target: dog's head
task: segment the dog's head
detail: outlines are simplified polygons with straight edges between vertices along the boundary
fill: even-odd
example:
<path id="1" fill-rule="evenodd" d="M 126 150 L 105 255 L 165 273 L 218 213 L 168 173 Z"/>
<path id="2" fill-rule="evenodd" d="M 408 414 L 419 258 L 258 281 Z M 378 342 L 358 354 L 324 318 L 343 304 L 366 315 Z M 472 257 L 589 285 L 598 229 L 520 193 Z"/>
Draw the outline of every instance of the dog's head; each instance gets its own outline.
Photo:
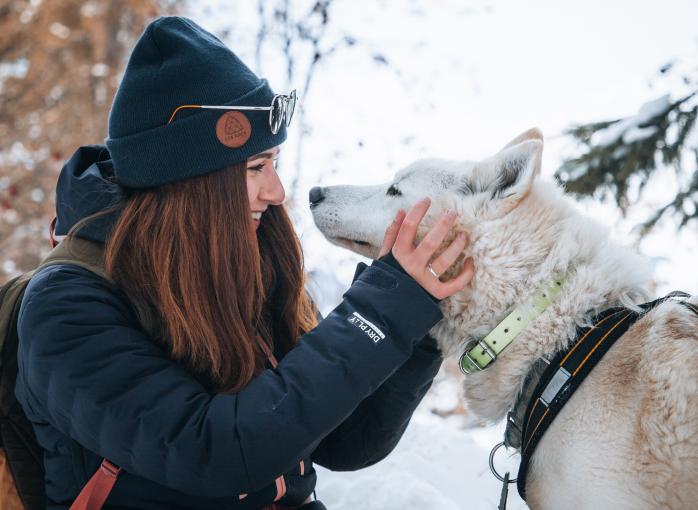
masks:
<path id="1" fill-rule="evenodd" d="M 386 228 L 400 209 L 408 209 L 426 195 L 433 200 L 428 215 L 422 222 L 418 238 L 448 209 L 458 212 L 458 228 L 470 232 L 476 223 L 506 215 L 528 194 L 535 176 L 540 172 L 543 137 L 539 130 L 531 129 L 513 140 L 494 156 L 478 162 L 468 161 L 459 162 L 440 159 L 420 160 L 399 171 L 393 180 L 384 184 L 370 186 L 352 185 L 312 188 L 310 195 L 310 204 L 315 224 L 329 241 L 368 257 L 375 258 L 381 245 Z"/>
<path id="2" fill-rule="evenodd" d="M 436 159 L 418 161 L 402 170 L 389 183 L 373 186 L 336 186 L 312 189 L 310 199 L 315 223 L 329 241 L 374 259 L 378 253 L 386 228 L 401 208 L 406 210 L 426 195 L 431 198 L 431 206 L 418 231 L 418 241 L 447 209 L 457 212 L 455 231 L 466 231 L 471 239 L 459 260 L 446 274 L 447 279 L 459 270 L 465 257 L 473 257 L 475 274 L 471 284 L 460 292 L 439 303 L 445 318 L 430 331 L 446 356 L 460 356 L 472 341 L 483 338 L 518 304 L 530 299 L 544 285 L 548 285 L 553 274 L 576 268 L 566 290 L 551 308 L 545 327 L 519 336 L 487 371 L 466 378 L 465 394 L 473 413 L 491 420 L 502 418 L 511 405 L 535 357 L 552 355 L 576 328 L 589 310 L 642 300 L 651 272 L 643 258 L 631 251 L 611 243 L 605 228 L 579 215 L 574 204 L 555 183 L 539 178 L 543 141 L 540 131 L 531 129 L 510 142 L 495 155 L 481 161 L 456 162 Z"/>

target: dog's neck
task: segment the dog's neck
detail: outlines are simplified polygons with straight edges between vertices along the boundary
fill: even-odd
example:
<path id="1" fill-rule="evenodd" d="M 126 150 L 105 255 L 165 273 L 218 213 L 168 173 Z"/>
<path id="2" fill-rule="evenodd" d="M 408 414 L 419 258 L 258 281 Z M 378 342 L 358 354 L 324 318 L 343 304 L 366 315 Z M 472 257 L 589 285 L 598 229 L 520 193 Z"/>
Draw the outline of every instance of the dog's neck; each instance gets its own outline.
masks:
<path id="1" fill-rule="evenodd" d="M 556 186 L 539 181 L 514 212 L 503 218 L 472 226 L 471 248 L 476 268 L 476 275 L 470 290 L 444 301 L 441 306 L 445 317 L 432 331 L 446 355 L 459 356 L 471 340 L 483 338 L 517 305 L 527 301 L 557 273 L 573 268 L 556 300 L 515 339 L 486 370 L 466 377 L 464 384 L 465 397 L 471 410 L 480 417 L 492 421 L 502 419 L 512 406 L 528 372 L 538 357 L 550 358 L 559 350 L 565 348 L 574 337 L 578 326 L 587 325 L 594 314 L 611 306 L 628 305 L 646 300 L 650 273 L 646 260 L 630 250 L 611 243 L 605 228 L 580 215 Z"/>

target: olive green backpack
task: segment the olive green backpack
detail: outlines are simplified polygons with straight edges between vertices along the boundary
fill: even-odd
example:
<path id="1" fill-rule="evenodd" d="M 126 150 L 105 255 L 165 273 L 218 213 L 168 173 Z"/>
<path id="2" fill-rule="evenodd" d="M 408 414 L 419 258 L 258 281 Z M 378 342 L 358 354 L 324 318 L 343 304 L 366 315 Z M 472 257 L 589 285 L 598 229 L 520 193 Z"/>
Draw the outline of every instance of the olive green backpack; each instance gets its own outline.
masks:
<path id="1" fill-rule="evenodd" d="M 43 451 L 37 442 L 33 429 L 14 394 L 17 371 L 18 334 L 17 325 L 20 306 L 25 290 L 32 276 L 46 266 L 58 264 L 73 264 L 84 268 L 106 279 L 103 266 L 103 245 L 77 237 L 67 237 L 53 249 L 37 268 L 12 279 L 0 287 L 0 510 L 44 510 L 46 506 L 43 460 Z M 146 332 L 154 331 L 152 317 L 143 306 L 135 306 L 134 308 Z"/>

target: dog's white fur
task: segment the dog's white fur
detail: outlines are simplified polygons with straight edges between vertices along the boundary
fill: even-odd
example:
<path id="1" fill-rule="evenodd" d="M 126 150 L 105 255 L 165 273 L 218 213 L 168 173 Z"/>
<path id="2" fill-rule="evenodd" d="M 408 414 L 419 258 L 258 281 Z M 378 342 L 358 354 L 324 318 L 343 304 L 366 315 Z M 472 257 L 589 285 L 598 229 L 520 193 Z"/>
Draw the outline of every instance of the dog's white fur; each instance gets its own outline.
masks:
<path id="1" fill-rule="evenodd" d="M 650 299 L 651 267 L 644 257 L 611 241 L 606 229 L 578 213 L 574 203 L 558 186 L 539 178 L 543 140 L 541 133 L 534 128 L 520 135 L 494 156 L 479 162 L 455 162 L 435 159 L 419 161 L 399 172 L 391 183 L 377 186 L 339 186 L 323 188 L 325 199 L 312 207 L 315 223 L 330 241 L 370 257 L 376 257 L 385 229 L 400 208 L 406 209 L 424 196 L 432 197 L 432 205 L 418 232 L 418 240 L 446 209 L 458 212 L 457 228 L 469 233 L 470 242 L 459 261 L 444 277 L 457 273 L 468 255 L 475 260 L 475 277 L 467 289 L 441 302 L 444 319 L 431 331 L 445 355 L 460 356 L 469 340 L 482 338 L 518 304 L 549 283 L 554 273 L 574 268 L 555 302 L 518 337 L 488 370 L 465 377 L 464 394 L 470 410 L 485 420 L 500 421 L 512 406 L 527 373 L 538 356 L 550 357 L 573 340 L 577 326 L 587 325 L 594 314 L 614 305 L 632 306 Z M 528 503 L 532 509 L 698 509 L 698 387 L 698 318 L 683 305 L 667 301 L 635 323 L 600 362 L 547 431 L 533 457 L 527 483 Z"/>

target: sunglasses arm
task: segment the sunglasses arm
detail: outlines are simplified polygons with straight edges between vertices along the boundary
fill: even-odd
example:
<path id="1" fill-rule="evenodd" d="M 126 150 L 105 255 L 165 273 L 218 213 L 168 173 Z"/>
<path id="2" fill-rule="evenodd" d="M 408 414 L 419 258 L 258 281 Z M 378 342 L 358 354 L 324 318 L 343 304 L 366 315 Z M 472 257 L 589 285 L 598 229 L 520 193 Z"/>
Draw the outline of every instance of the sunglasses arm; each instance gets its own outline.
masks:
<path id="1" fill-rule="evenodd" d="M 269 107 L 247 106 L 223 106 L 205 105 L 201 105 L 200 108 L 210 109 L 229 110 L 233 110 L 256 111 L 263 111 L 270 110 L 273 108 Z"/>

